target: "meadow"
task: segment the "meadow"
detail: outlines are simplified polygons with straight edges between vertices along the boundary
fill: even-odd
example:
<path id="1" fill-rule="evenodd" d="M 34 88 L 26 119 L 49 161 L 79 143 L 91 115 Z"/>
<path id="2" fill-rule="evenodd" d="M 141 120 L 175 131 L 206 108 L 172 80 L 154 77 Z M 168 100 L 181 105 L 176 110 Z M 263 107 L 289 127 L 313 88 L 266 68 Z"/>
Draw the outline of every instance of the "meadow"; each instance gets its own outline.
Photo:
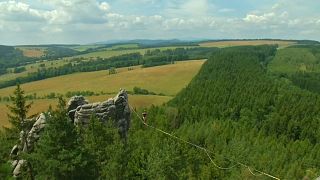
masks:
<path id="1" fill-rule="evenodd" d="M 217 47 L 221 48 L 235 46 L 241 46 L 254 45 L 252 46 L 259 45 L 270 45 L 277 44 L 281 48 L 287 47 L 297 43 L 294 41 L 287 41 L 269 40 L 238 40 L 240 41 L 235 40 L 233 41 L 219 41 L 205 42 L 198 44 L 202 47 Z"/>
<path id="2" fill-rule="evenodd" d="M 132 71 L 127 68 L 123 68 L 117 69 L 118 73 L 109 75 L 107 71 L 100 71 L 83 73 L 79 73 L 62 76 L 20 85 L 27 94 L 32 94 L 37 93 L 37 96 L 43 96 L 52 92 L 57 93 L 64 94 L 68 91 L 85 91 L 102 92 L 110 93 L 110 95 L 92 96 L 87 98 L 92 102 L 95 101 L 101 101 L 105 100 L 109 97 L 113 97 L 119 90 L 121 87 L 131 92 L 134 87 L 139 87 L 159 94 L 160 92 L 166 96 L 146 95 L 148 96 L 137 95 L 129 96 L 133 106 L 142 107 L 150 106 L 151 104 L 158 105 L 168 101 L 187 85 L 199 70 L 205 61 L 203 60 L 194 60 L 192 61 L 186 61 L 178 62 L 175 64 L 146 68 L 142 68 L 139 66 L 134 67 Z M 35 100 L 30 114 L 38 113 L 47 109 L 50 104 L 54 106 L 57 100 L 55 99 L 41 99 L 39 100 Z M 0 125 L 8 125 L 6 114 L 8 110 L 6 109 L 4 101 L 0 105 Z M 10 87 L 8 88 L 0 89 L 0 97 L 8 96 L 12 94 L 15 87 Z"/>
<path id="3" fill-rule="evenodd" d="M 279 73 L 286 73 L 305 72 L 320 72 L 320 56 L 319 52 L 318 54 L 312 53 L 311 49 L 301 47 L 297 47 L 293 48 L 287 48 L 278 50 L 275 57 L 270 63 L 268 67 L 268 68 L 270 72 Z"/>

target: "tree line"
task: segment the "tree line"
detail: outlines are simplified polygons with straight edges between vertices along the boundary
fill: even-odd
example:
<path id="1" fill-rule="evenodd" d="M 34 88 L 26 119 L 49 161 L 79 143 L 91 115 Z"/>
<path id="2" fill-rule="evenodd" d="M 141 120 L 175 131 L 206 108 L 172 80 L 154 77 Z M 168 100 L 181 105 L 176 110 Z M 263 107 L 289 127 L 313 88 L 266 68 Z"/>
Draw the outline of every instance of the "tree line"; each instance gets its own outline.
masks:
<path id="1" fill-rule="evenodd" d="M 13 80 L 5 81 L 0 83 L 0 88 L 3 88 L 16 85 L 18 83 L 22 84 L 24 83 L 65 75 L 78 72 L 89 72 L 103 70 L 107 70 L 113 68 L 129 67 L 132 66 L 141 65 L 144 67 L 148 67 L 167 64 L 173 63 L 175 61 L 187 60 L 192 59 L 203 59 L 209 56 L 211 52 L 218 48 L 191 48 L 193 49 L 176 48 L 178 49 L 161 51 L 160 50 L 148 51 L 144 56 L 139 53 L 134 53 L 128 54 L 107 58 L 98 58 L 94 60 L 87 61 L 79 59 L 75 59 L 74 63 L 69 63 L 59 67 L 41 68 L 36 72 L 30 73 L 24 77 L 19 77 Z"/>

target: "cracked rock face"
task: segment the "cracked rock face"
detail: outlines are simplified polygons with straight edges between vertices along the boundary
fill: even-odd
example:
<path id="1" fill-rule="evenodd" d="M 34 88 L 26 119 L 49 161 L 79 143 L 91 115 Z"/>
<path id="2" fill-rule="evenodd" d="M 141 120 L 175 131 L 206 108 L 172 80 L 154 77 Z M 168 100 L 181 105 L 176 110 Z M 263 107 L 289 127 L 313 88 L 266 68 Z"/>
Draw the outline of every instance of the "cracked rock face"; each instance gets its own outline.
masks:
<path id="1" fill-rule="evenodd" d="M 20 134 L 20 143 L 14 146 L 11 151 L 10 154 L 12 161 L 11 165 L 13 170 L 12 171 L 14 177 L 18 177 L 19 176 L 21 172 L 21 168 L 25 165 L 26 161 L 24 160 L 18 159 L 18 155 L 22 152 L 29 152 L 33 149 L 34 145 L 35 142 L 40 138 L 40 134 L 41 132 L 45 127 L 46 122 L 46 118 L 44 114 L 42 112 L 36 119 L 36 120 L 31 129 L 26 135 L 25 133 L 27 132 L 21 131 Z M 26 141 L 24 142 L 23 138 L 21 137 L 26 136 Z"/>
<path id="2" fill-rule="evenodd" d="M 82 96 L 73 96 L 68 102 L 67 107 L 68 115 L 70 118 L 70 119 L 74 120 L 75 112 L 77 107 L 83 105 L 88 104 L 88 101 Z"/>
<path id="3" fill-rule="evenodd" d="M 75 125 L 84 125 L 88 124 L 92 116 L 99 118 L 98 119 L 103 122 L 106 122 L 111 119 L 112 120 L 117 124 L 119 131 L 120 134 L 122 138 L 126 138 L 130 123 L 130 109 L 128 101 L 128 95 L 126 91 L 125 90 L 121 90 L 114 98 L 111 98 L 106 101 L 99 103 L 86 104 L 84 103 L 80 105 L 74 109 L 70 110 L 69 113 L 75 112 L 74 115 L 74 121 Z"/>

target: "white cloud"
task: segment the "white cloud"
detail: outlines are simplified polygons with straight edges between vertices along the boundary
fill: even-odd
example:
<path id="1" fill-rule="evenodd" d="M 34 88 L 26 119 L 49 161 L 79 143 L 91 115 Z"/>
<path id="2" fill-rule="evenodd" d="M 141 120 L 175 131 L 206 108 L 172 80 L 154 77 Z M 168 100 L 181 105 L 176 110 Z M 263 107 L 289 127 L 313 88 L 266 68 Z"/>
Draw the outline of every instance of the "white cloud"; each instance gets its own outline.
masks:
<path id="1" fill-rule="evenodd" d="M 210 0 L 181 0 L 167 1 L 145 0 L 116 0 L 118 1 L 106 0 L 38 0 L 39 3 L 33 5 L 31 0 L 10 0 L 0 2 L 0 38 L 2 42 L 9 42 L 20 39 L 25 44 L 30 41 L 53 43 L 58 41 L 76 43 L 102 41 L 107 39 L 126 38 L 177 38 L 190 37 L 213 38 L 262 38 L 266 37 L 271 38 L 303 37 L 313 37 L 318 38 L 320 33 L 320 13 L 311 14 L 309 10 L 311 6 L 306 6 L 298 0 L 291 0 L 295 3 L 288 3 L 290 0 L 280 0 L 275 4 L 270 4 L 261 8 L 256 7 L 256 11 L 249 11 L 244 14 L 236 9 L 231 9 L 222 7 L 218 10 Z M 153 12 L 153 9 L 143 9 L 151 4 L 160 9 Z M 132 11 L 126 9 L 137 9 Z"/>
<path id="2" fill-rule="evenodd" d="M 102 2 L 101 4 L 100 2 L 99 8 L 104 11 L 108 11 L 110 9 L 110 5 L 106 2 Z"/>
<path id="3" fill-rule="evenodd" d="M 46 1 L 42 1 L 43 3 L 48 4 L 52 6 L 52 10 L 44 10 L 31 8 L 30 5 L 23 3 L 15 1 L 8 1 L 0 2 L 0 17 L 5 20 L 10 21 L 46 21 L 50 24 L 56 24 L 79 23 L 103 23 L 107 21 L 104 19 L 104 15 L 109 11 L 110 5 L 106 2 L 99 3 L 94 0 L 75 0 L 71 1 L 67 0 L 48 0 Z"/>
<path id="4" fill-rule="evenodd" d="M 299 19 L 293 19 L 288 21 L 288 25 L 291 26 L 299 25 L 301 22 L 301 20 Z"/>
<path id="5" fill-rule="evenodd" d="M 62 28 L 57 27 L 53 27 L 47 26 L 40 29 L 45 33 L 59 33 L 63 32 Z"/>
<path id="6" fill-rule="evenodd" d="M 278 9 L 281 5 L 278 3 L 277 3 L 272 6 L 272 10 L 274 10 Z"/>
<path id="7" fill-rule="evenodd" d="M 275 18 L 275 13 L 271 12 L 272 13 L 266 13 L 262 15 L 248 14 L 247 14 L 245 18 L 242 19 L 246 22 L 257 23 L 265 22 L 271 20 L 274 16 Z"/>
<path id="8" fill-rule="evenodd" d="M 207 15 L 208 13 L 208 11 L 211 6 L 208 0 L 185 0 L 187 1 L 183 1 L 180 3 L 172 3 L 170 7 L 164 10 L 164 14 L 168 17 L 173 18 L 192 17 L 202 17 Z"/>
<path id="9" fill-rule="evenodd" d="M 1 19 L 11 21 L 36 21 L 43 20 L 43 16 L 42 12 L 36 9 L 32 9 L 29 5 L 21 2 L 11 1 L 3 1 L 5 2 L 0 2 L 0 15 Z"/>
<path id="10" fill-rule="evenodd" d="M 208 10 L 209 5 L 207 0 L 187 0 L 186 3 L 181 6 L 181 9 L 184 11 L 193 15 L 197 15 L 197 16 L 206 14 Z"/>

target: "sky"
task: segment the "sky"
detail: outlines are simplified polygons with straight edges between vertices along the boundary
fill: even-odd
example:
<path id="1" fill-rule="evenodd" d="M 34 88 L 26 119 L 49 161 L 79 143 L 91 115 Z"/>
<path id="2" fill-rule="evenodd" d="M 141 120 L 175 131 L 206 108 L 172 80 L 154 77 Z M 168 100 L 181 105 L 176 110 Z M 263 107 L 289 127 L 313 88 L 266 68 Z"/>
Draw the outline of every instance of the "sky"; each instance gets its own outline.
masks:
<path id="1" fill-rule="evenodd" d="M 267 38 L 320 40 L 320 0 L 314 0 L 48 0 L 0 0 L 0 44 L 12 45 L 31 44 L 84 44 L 112 40 L 147 39 L 180 39 L 184 40 L 207 39 L 258 39 Z"/>

